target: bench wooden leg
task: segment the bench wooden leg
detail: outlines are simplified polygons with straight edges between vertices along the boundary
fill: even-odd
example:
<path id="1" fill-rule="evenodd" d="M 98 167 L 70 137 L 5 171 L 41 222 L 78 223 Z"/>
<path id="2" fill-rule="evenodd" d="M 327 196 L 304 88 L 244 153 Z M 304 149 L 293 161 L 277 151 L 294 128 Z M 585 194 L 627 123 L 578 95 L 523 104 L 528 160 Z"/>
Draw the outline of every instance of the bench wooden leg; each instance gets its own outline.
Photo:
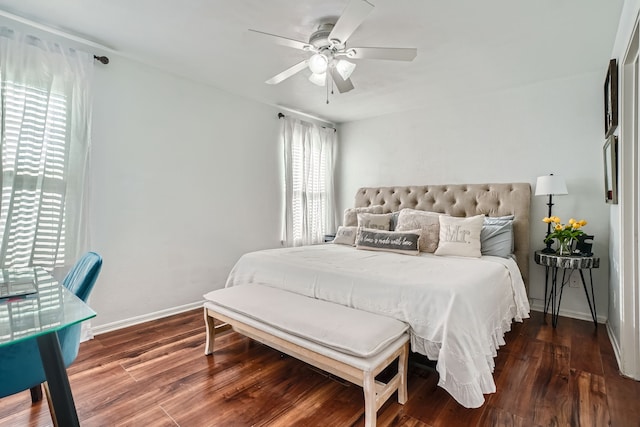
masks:
<path id="1" fill-rule="evenodd" d="M 205 355 L 209 355 L 213 354 L 214 348 L 214 340 L 216 332 L 220 333 L 231 329 L 231 325 L 224 323 L 216 325 L 214 324 L 215 320 L 210 314 L 206 308 L 204 308 L 204 315 L 206 332 Z"/>
<path id="2" fill-rule="evenodd" d="M 398 366 L 398 374 L 400 377 L 400 383 L 398 389 L 398 402 L 401 404 L 405 404 L 408 398 L 407 377 L 409 346 L 408 342 L 404 344 L 402 352 L 399 357 Z"/>
<path id="3" fill-rule="evenodd" d="M 365 406 L 365 427 L 375 427 L 377 419 L 377 401 L 376 384 L 374 376 L 372 372 L 365 372 L 363 380 L 363 386 Z"/>
<path id="4" fill-rule="evenodd" d="M 215 334 L 214 317 L 209 316 L 207 308 L 204 308 L 204 316 L 206 332 L 205 355 L 211 355 L 214 349 L 213 349 Z"/>
<path id="5" fill-rule="evenodd" d="M 367 371 L 363 372 L 362 382 L 365 404 L 365 427 L 375 427 L 377 422 L 377 412 L 396 389 L 398 393 L 398 402 L 402 404 L 406 403 L 408 397 L 407 384 L 407 372 L 408 362 L 409 344 L 407 341 L 392 357 L 394 360 L 397 356 L 398 364 L 398 369 L 396 375 L 386 384 L 376 381 L 374 372 L 378 372 L 387 366 L 386 362 L 373 372 Z"/>

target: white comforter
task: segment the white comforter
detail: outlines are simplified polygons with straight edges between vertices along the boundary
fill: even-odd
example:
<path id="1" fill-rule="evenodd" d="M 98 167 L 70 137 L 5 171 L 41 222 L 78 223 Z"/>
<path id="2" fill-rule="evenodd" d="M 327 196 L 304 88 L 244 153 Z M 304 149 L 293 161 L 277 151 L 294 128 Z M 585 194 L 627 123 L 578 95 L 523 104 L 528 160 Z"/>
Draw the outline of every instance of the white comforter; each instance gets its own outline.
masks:
<path id="1" fill-rule="evenodd" d="M 396 318 L 409 324 L 412 350 L 437 361 L 437 370 L 440 376 L 439 385 L 449 392 L 462 406 L 474 408 L 484 404 L 484 394 L 496 392 L 492 374 L 497 348 L 505 343 L 502 335 L 510 329 L 511 321 L 529 317 L 529 305 L 523 281 L 515 260 L 486 256 L 481 258 L 443 257 L 425 253 L 417 256 L 359 250 L 336 243 L 312 246 L 258 251 L 242 256 L 229 275 L 226 287 L 250 283 L 266 285 Z"/>

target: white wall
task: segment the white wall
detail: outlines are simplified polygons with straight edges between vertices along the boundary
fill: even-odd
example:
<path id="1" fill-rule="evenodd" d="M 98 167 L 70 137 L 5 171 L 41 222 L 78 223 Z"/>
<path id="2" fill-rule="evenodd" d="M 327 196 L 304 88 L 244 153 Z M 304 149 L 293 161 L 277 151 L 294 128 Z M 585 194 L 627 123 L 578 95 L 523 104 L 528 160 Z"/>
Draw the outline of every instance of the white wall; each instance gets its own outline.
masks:
<path id="1" fill-rule="evenodd" d="M 565 176 L 570 195 L 555 198 L 554 214 L 566 221 L 571 217 L 586 219 L 589 223 L 584 231 L 595 235 L 594 252 L 601 257 L 601 266 L 594 274 L 598 315 L 602 321 L 606 318 L 608 303 L 608 226 L 609 208 L 604 201 L 602 146 L 603 142 L 602 93 L 606 63 L 602 73 L 585 74 L 566 79 L 556 80 L 444 102 L 436 102 L 421 109 L 343 124 L 339 129 L 340 147 L 337 182 L 340 189 L 338 204 L 341 210 L 352 205 L 356 189 L 362 186 L 440 184 L 499 182 L 530 182 L 533 194 L 536 177 L 550 173 Z M 531 251 L 542 248 L 547 226 L 540 221 L 547 214 L 546 197 L 532 197 Z M 588 305 L 582 288 L 565 288 L 562 304 L 562 314 L 590 319 Z M 544 269 L 530 260 L 530 295 L 534 306 L 541 306 L 544 294 Z"/>
<path id="2" fill-rule="evenodd" d="M 251 250 L 279 246 L 280 202 L 277 138 L 278 122 L 276 109 L 171 75 L 129 60 L 110 55 L 111 62 L 107 67 L 97 64 L 94 89 L 91 226 L 92 248 L 104 257 L 103 269 L 90 303 L 99 315 L 92 322 L 96 330 L 112 328 L 127 320 L 201 301 L 203 293 L 223 286 L 227 274 L 240 255 Z"/>
<path id="3" fill-rule="evenodd" d="M 610 221 L 611 243 L 609 250 L 611 269 L 609 289 L 610 295 L 609 310 L 610 314 L 608 322 L 614 347 L 618 352 L 621 339 L 622 308 L 621 293 L 622 284 L 620 267 L 622 254 L 621 239 L 622 228 L 621 219 L 621 205 L 612 205 L 610 209 Z M 640 0 L 625 0 L 616 38 L 611 57 L 618 59 L 619 81 L 621 81 L 622 62 L 630 41 L 635 22 L 640 12 Z M 620 159 L 625 158 L 622 156 L 633 154 L 633 150 L 630 150 L 624 146 L 623 141 L 619 141 Z M 619 96 L 619 118 L 622 119 L 622 109 L 621 96 Z M 620 135 L 620 126 L 614 133 Z M 618 162 L 623 168 L 625 162 Z M 623 175 L 619 173 L 619 177 Z"/>

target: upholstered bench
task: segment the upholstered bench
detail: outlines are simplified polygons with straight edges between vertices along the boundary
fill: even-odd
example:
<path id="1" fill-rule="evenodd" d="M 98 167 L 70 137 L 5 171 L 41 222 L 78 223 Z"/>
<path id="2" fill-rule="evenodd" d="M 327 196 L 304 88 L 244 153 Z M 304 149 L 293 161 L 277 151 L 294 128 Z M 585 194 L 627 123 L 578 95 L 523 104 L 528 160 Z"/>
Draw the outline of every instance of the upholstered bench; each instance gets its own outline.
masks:
<path id="1" fill-rule="evenodd" d="M 404 404 L 407 399 L 407 366 L 409 339 L 406 324 L 395 319 L 347 307 L 333 303 L 266 286 L 254 285 L 242 285 L 213 291 L 205 295 L 204 314 L 207 333 L 205 355 L 213 354 L 214 337 L 217 330 L 226 329 L 230 326 L 240 333 L 362 387 L 364 392 L 366 426 L 376 426 L 377 411 L 397 389 L 398 403 Z M 385 384 L 374 378 L 384 369 L 398 359 L 397 373 Z M 214 327 L 214 318 L 227 324 Z"/>

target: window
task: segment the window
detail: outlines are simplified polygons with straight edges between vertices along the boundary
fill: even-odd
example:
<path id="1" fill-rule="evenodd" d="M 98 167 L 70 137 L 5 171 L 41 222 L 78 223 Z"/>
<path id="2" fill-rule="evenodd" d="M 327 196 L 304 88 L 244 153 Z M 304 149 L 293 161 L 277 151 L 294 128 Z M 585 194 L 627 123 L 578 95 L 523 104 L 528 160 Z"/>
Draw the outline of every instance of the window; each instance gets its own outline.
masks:
<path id="1" fill-rule="evenodd" d="M 281 135 L 284 145 L 285 171 L 284 177 L 285 207 L 283 241 L 287 246 L 298 246 L 322 242 L 325 234 L 333 230 L 335 223 L 333 177 L 333 160 L 336 141 L 335 130 L 322 127 L 290 118 L 284 118 L 281 130 Z"/>
<path id="2" fill-rule="evenodd" d="M 53 94 L 49 95 L 45 91 L 10 82 L 2 82 L 0 88 L 4 104 L 2 158 L 2 203 L 0 211 L 0 235 L 4 236 L 2 243 L 3 265 L 11 266 L 39 265 L 52 268 L 64 262 L 65 235 L 64 224 L 64 203 L 66 160 L 66 140 L 67 104 L 64 96 Z"/>
<path id="3" fill-rule="evenodd" d="M 1 194 L 0 217 L 0 267 L 41 266 L 50 270 L 72 264 L 84 248 L 86 222 L 83 215 L 86 198 L 85 178 L 89 151 L 91 103 L 89 90 L 93 66 L 93 55 L 64 47 L 58 44 L 17 32 L 6 27 L 0 27 L 0 132 Z"/>

